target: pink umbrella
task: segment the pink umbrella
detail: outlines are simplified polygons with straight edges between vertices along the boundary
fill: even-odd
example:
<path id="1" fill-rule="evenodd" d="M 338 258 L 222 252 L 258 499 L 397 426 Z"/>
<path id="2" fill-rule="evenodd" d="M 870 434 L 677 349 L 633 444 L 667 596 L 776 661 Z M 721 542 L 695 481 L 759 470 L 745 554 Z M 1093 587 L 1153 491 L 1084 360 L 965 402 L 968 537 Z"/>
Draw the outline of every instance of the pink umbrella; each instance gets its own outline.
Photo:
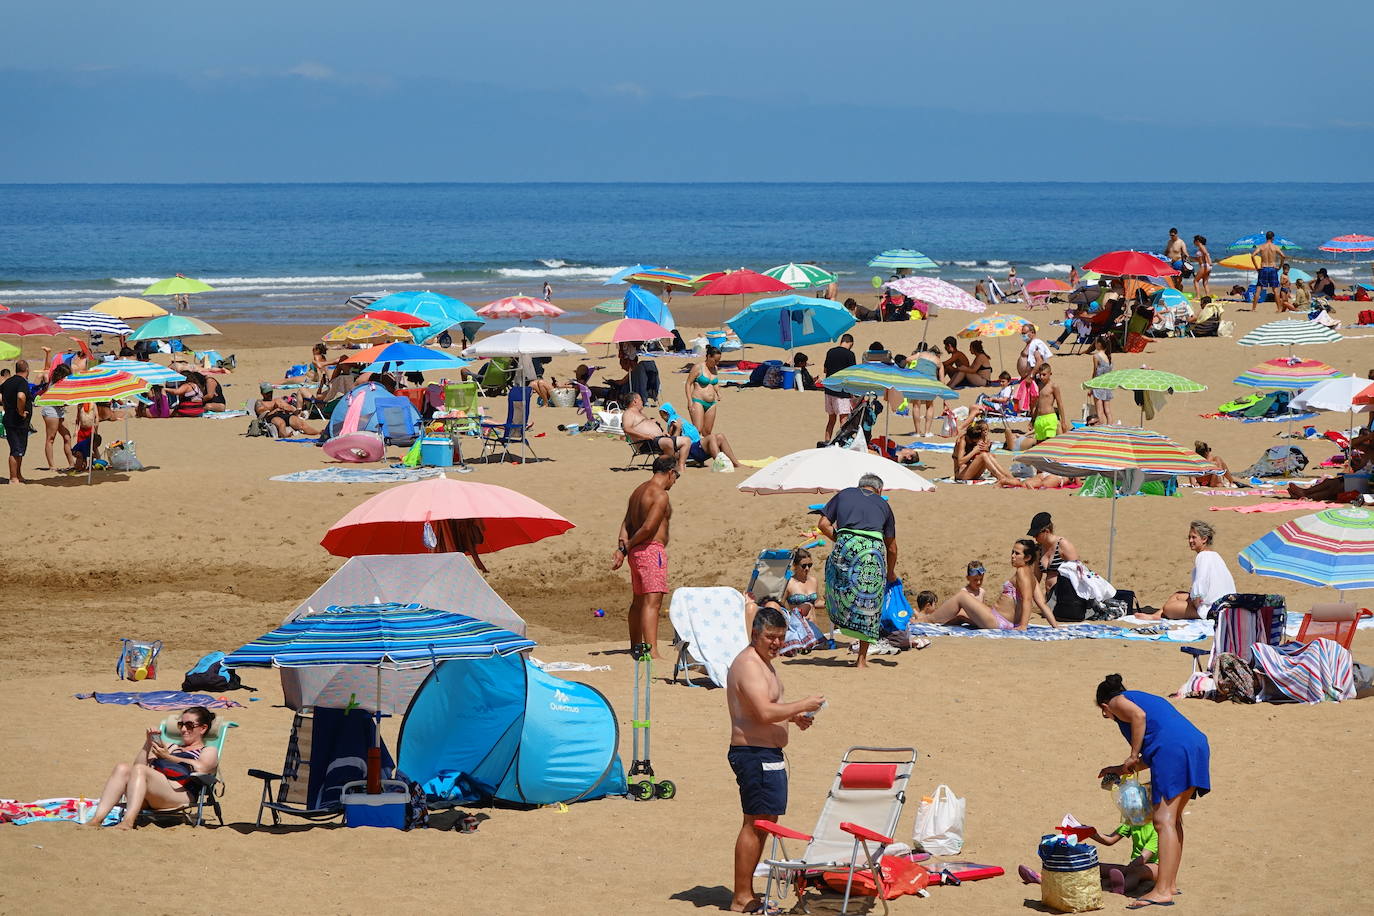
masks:
<path id="1" fill-rule="evenodd" d="M 497 300 L 477 310 L 477 314 L 489 318 L 515 318 L 522 322 L 527 318 L 538 317 L 557 317 L 564 314 L 564 310 L 545 300 L 526 296 L 514 296 Z"/>
<path id="2" fill-rule="evenodd" d="M 1042 293 L 1047 294 L 1055 292 L 1062 292 L 1070 290 L 1069 284 L 1061 280 L 1050 278 L 1039 278 L 1028 282 L 1024 288 L 1030 293 L 1035 294 Z"/>
<path id="3" fill-rule="evenodd" d="M 671 331 L 654 322 L 641 319 L 626 318 L 607 322 L 597 327 L 583 339 L 583 344 L 597 343 L 613 344 L 650 341 L 673 337 Z"/>
<path id="4" fill-rule="evenodd" d="M 0 318 L 0 335 L 24 336 L 35 335 L 60 335 L 64 333 L 62 328 L 52 320 L 44 316 L 28 312 L 18 311 L 9 313 Z"/>
<path id="5" fill-rule="evenodd" d="M 392 487 L 357 506 L 328 530 L 321 543 L 332 555 L 345 556 L 442 552 L 491 553 L 509 547 L 532 543 L 570 530 L 575 525 L 538 502 L 513 490 L 499 486 L 439 477 Z"/>
<path id="6" fill-rule="evenodd" d="M 961 288 L 938 278 L 912 276 L 898 279 L 885 284 L 889 288 L 907 297 L 942 309 L 959 310 L 977 313 L 985 311 L 986 305 Z"/>

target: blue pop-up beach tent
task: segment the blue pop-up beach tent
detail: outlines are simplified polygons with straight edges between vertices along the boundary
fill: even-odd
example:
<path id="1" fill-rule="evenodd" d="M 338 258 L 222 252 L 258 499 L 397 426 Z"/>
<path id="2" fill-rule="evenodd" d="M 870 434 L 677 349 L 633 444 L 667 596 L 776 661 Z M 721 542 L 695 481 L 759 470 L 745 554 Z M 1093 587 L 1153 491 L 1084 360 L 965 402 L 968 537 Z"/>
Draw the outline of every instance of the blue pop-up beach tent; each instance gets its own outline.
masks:
<path id="1" fill-rule="evenodd" d="M 359 419 L 358 430 L 382 433 L 382 414 L 378 404 L 379 399 L 386 405 L 394 406 L 403 411 L 411 427 L 417 426 L 422 418 L 407 399 L 395 397 L 377 382 L 366 382 L 356 387 L 337 402 L 330 416 L 327 426 L 327 438 L 331 439 L 340 435 L 349 410 L 356 399 L 363 399 L 363 405 Z"/>
<path id="2" fill-rule="evenodd" d="M 397 767 L 433 797 L 457 803 L 491 799 L 530 804 L 549 804 L 591 799 L 628 791 L 618 752 L 618 722 L 609 701 L 592 686 L 551 676 L 518 655 L 484 659 L 441 662 L 429 675 L 414 696 L 402 722 L 398 745 Z"/>

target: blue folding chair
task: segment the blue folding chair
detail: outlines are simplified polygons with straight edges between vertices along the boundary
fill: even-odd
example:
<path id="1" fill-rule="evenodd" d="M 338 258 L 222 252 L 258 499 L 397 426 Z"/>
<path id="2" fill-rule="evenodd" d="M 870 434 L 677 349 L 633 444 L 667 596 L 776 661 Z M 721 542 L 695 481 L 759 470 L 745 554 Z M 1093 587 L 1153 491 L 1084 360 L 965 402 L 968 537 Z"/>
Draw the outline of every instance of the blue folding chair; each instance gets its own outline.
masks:
<path id="1" fill-rule="evenodd" d="M 374 401 L 374 411 L 381 428 L 381 433 L 386 444 L 407 447 L 411 446 L 419 438 L 421 431 L 419 415 L 407 398 L 377 396 Z"/>
<path id="2" fill-rule="evenodd" d="M 532 424 L 531 413 L 531 389 L 527 386 L 512 387 L 508 394 L 508 406 L 506 422 L 500 424 L 482 423 L 482 458 L 495 453 L 498 449 L 502 450 L 502 461 L 512 455 L 512 445 L 518 444 L 521 448 L 521 463 L 525 461 L 527 455 L 537 458 L 528 441 L 527 434 Z"/>

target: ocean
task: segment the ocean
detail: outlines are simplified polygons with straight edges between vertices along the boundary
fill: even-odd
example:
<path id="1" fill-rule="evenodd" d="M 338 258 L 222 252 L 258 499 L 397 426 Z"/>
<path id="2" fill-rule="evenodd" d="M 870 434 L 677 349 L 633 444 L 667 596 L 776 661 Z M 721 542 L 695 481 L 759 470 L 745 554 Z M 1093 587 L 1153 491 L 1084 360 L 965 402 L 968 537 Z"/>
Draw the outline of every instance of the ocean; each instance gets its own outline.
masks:
<path id="1" fill-rule="evenodd" d="M 1374 233 L 1374 184 L 962 183 L 846 184 L 238 184 L 0 185 L 0 304 L 47 313 L 83 308 L 112 295 L 135 295 L 155 280 L 178 272 L 205 280 L 217 289 L 194 297 L 191 312 L 213 320 L 324 322 L 348 316 L 342 302 L 352 294 L 432 288 L 478 306 L 507 294 L 537 294 L 546 278 L 558 297 L 619 296 L 624 288 L 601 285 L 617 268 L 641 262 L 696 272 L 745 266 L 760 270 L 789 261 L 815 261 L 840 274 L 843 285 L 870 282 L 869 258 L 885 248 L 914 247 L 939 262 L 941 277 L 962 284 L 990 274 L 1002 279 L 1012 264 L 1023 277 L 1058 276 L 1102 251 L 1128 247 L 1159 252 L 1172 225 L 1187 239 L 1200 232 L 1219 261 L 1235 238 L 1271 228 L 1302 246 L 1293 257 L 1338 259 L 1315 248 L 1330 237 L 1355 232 Z M 1367 266 L 1327 264 L 1339 283 Z"/>

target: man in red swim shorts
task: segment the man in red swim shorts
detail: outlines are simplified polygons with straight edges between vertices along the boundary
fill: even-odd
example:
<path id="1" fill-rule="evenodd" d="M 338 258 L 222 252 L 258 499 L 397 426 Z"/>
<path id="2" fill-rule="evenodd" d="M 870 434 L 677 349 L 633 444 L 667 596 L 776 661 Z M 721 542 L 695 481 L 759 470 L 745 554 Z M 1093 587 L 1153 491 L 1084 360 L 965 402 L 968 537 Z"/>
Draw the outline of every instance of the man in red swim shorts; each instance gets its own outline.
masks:
<path id="1" fill-rule="evenodd" d="M 616 570 L 628 559 L 631 573 L 632 595 L 628 621 L 631 650 L 641 644 L 649 644 L 651 656 L 657 660 L 659 616 L 664 595 L 668 592 L 666 547 L 669 539 L 669 527 L 672 511 L 668 493 L 679 476 L 676 458 L 660 455 L 652 464 L 653 476 L 632 492 L 619 533 L 618 542 L 611 568 Z"/>

